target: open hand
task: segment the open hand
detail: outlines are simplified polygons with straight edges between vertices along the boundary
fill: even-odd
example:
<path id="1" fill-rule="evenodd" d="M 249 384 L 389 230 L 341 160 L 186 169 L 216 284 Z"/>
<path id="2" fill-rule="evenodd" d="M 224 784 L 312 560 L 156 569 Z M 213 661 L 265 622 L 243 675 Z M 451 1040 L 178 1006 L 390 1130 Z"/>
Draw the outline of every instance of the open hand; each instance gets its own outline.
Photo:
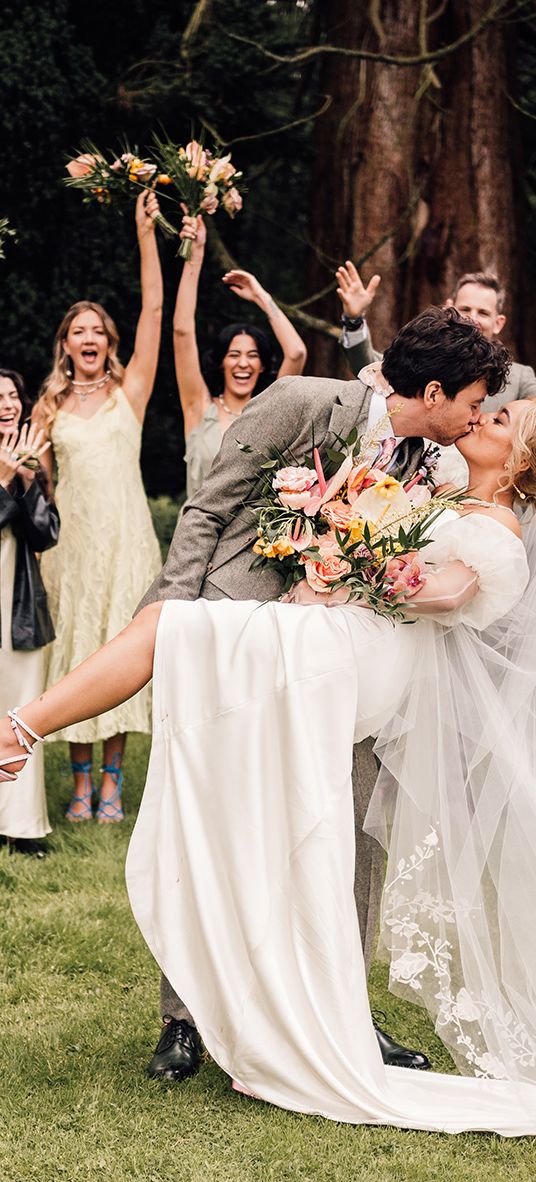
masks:
<path id="1" fill-rule="evenodd" d="M 20 431 L 10 432 L 0 437 L 0 485 L 6 489 L 18 472 L 24 480 L 25 485 L 29 485 L 34 479 L 39 466 L 40 457 L 50 446 L 50 441 L 46 440 L 44 431 L 33 423 L 24 425 Z"/>
<path id="2" fill-rule="evenodd" d="M 222 281 L 238 296 L 243 299 L 254 302 L 258 302 L 262 297 L 266 297 L 266 293 L 259 282 L 254 275 L 242 270 L 235 269 L 228 272 L 223 276 Z"/>
<path id="3" fill-rule="evenodd" d="M 351 260 L 347 260 L 345 264 L 340 266 L 335 273 L 338 283 L 337 294 L 342 302 L 344 314 L 350 318 L 362 317 L 371 305 L 374 299 L 382 277 L 377 274 L 373 275 L 366 288 L 357 270 Z"/>

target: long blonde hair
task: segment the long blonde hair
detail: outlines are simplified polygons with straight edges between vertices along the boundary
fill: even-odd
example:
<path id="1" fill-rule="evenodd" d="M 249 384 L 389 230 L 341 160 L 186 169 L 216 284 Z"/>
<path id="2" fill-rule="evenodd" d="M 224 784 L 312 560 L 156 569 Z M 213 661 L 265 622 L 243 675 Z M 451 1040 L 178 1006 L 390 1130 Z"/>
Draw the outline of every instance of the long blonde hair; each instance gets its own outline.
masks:
<path id="1" fill-rule="evenodd" d="M 41 425 L 48 433 L 59 410 L 72 389 L 68 367 L 69 359 L 63 347 L 72 321 L 83 312 L 94 312 L 101 319 L 108 342 L 106 366 L 109 371 L 113 389 L 120 384 L 124 374 L 124 369 L 117 356 L 119 337 L 114 321 L 100 304 L 83 300 L 76 303 L 70 307 L 58 328 L 54 342 L 52 370 L 45 380 L 41 388 L 40 395 L 35 405 L 34 414 Z"/>
<path id="2" fill-rule="evenodd" d="M 536 399 L 531 399 L 532 405 L 519 419 L 514 431 L 511 454 L 505 465 L 505 476 L 500 482 L 500 490 L 507 490 L 512 489 L 515 497 L 523 503 L 530 503 L 534 506 L 536 502 Z"/>

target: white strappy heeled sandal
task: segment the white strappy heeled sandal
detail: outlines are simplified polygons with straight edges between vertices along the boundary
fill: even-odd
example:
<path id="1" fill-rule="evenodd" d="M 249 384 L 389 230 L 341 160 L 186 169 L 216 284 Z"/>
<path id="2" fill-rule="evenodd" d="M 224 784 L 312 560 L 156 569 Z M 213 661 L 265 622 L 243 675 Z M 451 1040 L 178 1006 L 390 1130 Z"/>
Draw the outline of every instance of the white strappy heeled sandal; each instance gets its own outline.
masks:
<path id="1" fill-rule="evenodd" d="M 25 753 L 2 760 L 0 760 L 0 782 L 12 782 L 16 781 L 20 772 L 15 773 L 5 770 L 6 766 L 23 760 L 25 762 L 30 758 L 33 753 L 33 748 L 28 742 L 23 731 L 37 742 L 44 742 L 43 738 L 37 734 L 34 730 L 19 717 L 17 712 L 21 707 L 16 707 L 12 711 L 8 711 L 8 717 L 18 743 L 21 748 L 25 749 Z"/>

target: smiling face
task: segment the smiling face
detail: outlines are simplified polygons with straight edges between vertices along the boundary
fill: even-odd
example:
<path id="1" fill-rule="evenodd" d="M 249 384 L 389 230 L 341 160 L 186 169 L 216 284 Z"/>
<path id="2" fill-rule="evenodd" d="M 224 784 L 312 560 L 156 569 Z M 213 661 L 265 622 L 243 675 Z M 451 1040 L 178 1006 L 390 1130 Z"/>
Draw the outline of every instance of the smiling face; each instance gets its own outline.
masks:
<path id="1" fill-rule="evenodd" d="M 491 288 L 483 286 L 477 283 L 466 283 L 459 290 L 454 301 L 454 307 L 463 315 L 467 316 L 477 323 L 486 339 L 491 340 L 500 333 L 506 321 L 506 317 L 497 310 L 497 292 Z"/>
<path id="2" fill-rule="evenodd" d="M 16 387 L 11 379 L 6 377 L 0 377 L 0 436 L 17 430 L 23 410 L 22 403 Z"/>
<path id="3" fill-rule="evenodd" d="M 257 345 L 253 337 L 243 332 L 233 337 L 222 362 L 222 367 L 224 379 L 224 392 L 245 400 L 251 398 L 259 377 L 264 370 Z"/>
<path id="4" fill-rule="evenodd" d="M 96 312 L 89 310 L 80 313 L 74 317 L 69 326 L 63 345 L 64 352 L 71 359 L 74 370 L 74 379 L 85 381 L 96 380 L 105 374 L 109 342 L 102 319 Z"/>
<path id="5" fill-rule="evenodd" d="M 478 422 L 467 435 L 457 440 L 456 447 L 469 463 L 476 463 L 481 468 L 502 470 L 510 459 L 514 437 L 520 422 L 528 410 L 534 410 L 535 400 L 521 399 L 506 404 L 495 412 L 482 414 Z"/>

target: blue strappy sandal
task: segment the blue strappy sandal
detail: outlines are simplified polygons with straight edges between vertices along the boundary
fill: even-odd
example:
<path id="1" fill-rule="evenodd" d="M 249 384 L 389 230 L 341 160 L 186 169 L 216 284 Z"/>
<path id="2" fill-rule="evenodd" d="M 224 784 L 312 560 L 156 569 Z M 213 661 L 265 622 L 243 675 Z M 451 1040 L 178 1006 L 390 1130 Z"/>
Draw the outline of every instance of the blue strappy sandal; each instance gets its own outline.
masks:
<path id="1" fill-rule="evenodd" d="M 93 784 L 91 776 L 92 770 L 92 761 L 71 761 L 71 768 L 74 773 L 83 773 L 85 778 L 84 781 L 84 790 L 81 796 L 74 795 L 65 814 L 66 818 L 72 823 L 76 823 L 89 820 L 93 818 L 92 805 Z M 75 813 L 73 809 L 76 802 L 83 806 L 80 811 Z"/>
<path id="2" fill-rule="evenodd" d="M 105 801 L 99 798 L 99 803 L 95 816 L 98 823 L 118 823 L 124 821 L 124 812 L 122 806 L 122 796 L 123 774 L 121 766 L 121 756 L 117 753 L 113 757 L 111 764 L 103 765 L 100 769 L 101 773 L 107 773 L 111 775 L 115 784 L 115 790 L 111 797 Z"/>

